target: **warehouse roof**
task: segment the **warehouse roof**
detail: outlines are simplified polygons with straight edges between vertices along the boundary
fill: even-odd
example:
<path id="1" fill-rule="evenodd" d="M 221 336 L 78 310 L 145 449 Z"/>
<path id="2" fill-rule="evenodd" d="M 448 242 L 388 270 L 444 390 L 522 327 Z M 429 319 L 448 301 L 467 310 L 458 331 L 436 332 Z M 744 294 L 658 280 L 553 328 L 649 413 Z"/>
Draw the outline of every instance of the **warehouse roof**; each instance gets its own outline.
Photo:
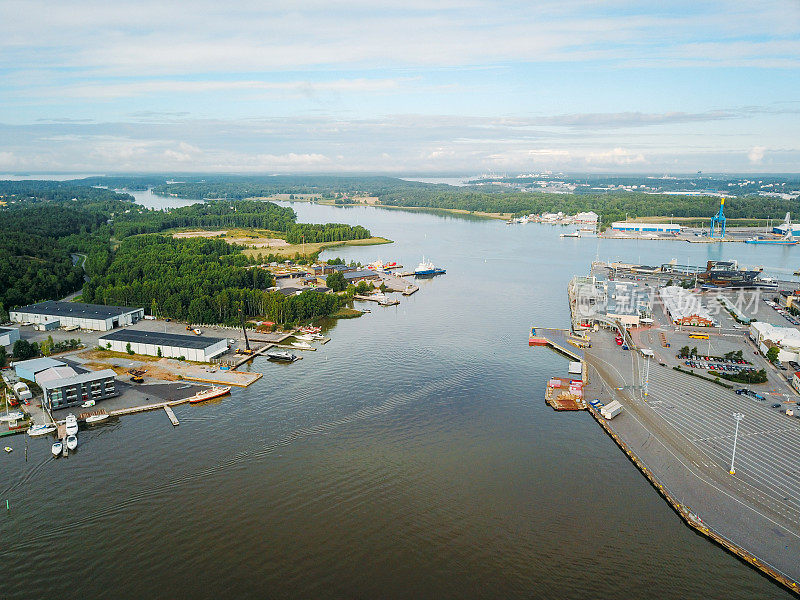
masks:
<path id="1" fill-rule="evenodd" d="M 713 322 L 714 319 L 710 312 L 702 305 L 700 297 L 688 290 L 678 286 L 668 286 L 660 289 L 660 294 L 664 305 L 669 314 L 674 321 L 689 318 L 696 317 Z"/>
<path id="2" fill-rule="evenodd" d="M 377 272 L 370 270 L 357 270 L 359 271 L 345 272 L 343 273 L 343 277 L 347 280 L 364 278 L 369 277 L 373 277 L 377 276 Z"/>
<path id="3" fill-rule="evenodd" d="M 223 338 L 207 337 L 202 337 L 194 335 L 174 334 L 152 331 L 146 331 L 130 329 L 118 330 L 100 337 L 98 341 L 117 341 L 148 344 L 159 346 L 164 346 L 179 347 L 193 349 L 204 349 L 224 340 Z"/>
<path id="4" fill-rule="evenodd" d="M 78 374 L 70 377 L 59 378 L 49 381 L 42 382 L 40 385 L 44 391 L 63 387 L 68 385 L 72 385 L 96 381 L 100 379 L 115 378 L 117 373 L 110 369 L 109 369 Z"/>
<path id="5" fill-rule="evenodd" d="M 99 320 L 104 320 L 142 309 L 127 307 L 70 302 L 58 301 L 46 301 L 14 309 L 14 312 L 80 318 Z"/>
<path id="6" fill-rule="evenodd" d="M 65 363 L 48 357 L 43 357 L 22 361 L 15 362 L 11 364 L 15 369 L 21 367 L 35 374 L 49 368 L 61 366 L 65 366 Z"/>

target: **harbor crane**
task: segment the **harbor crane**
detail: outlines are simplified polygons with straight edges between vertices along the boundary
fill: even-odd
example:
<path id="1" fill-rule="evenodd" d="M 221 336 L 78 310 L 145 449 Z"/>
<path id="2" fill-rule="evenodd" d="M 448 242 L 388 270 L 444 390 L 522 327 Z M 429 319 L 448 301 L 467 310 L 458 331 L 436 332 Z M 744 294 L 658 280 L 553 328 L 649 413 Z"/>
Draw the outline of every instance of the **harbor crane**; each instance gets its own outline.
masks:
<path id="1" fill-rule="evenodd" d="M 238 349 L 236 353 L 241 354 L 249 355 L 255 353 L 250 347 L 249 341 L 247 336 L 244 318 L 241 307 L 238 311 L 240 316 L 246 349 Z"/>
<path id="2" fill-rule="evenodd" d="M 711 218 L 709 233 L 709 238 L 715 238 L 715 231 L 719 232 L 716 237 L 723 238 L 725 237 L 726 229 L 726 218 L 724 214 L 724 208 L 725 200 L 722 196 L 718 213 Z"/>

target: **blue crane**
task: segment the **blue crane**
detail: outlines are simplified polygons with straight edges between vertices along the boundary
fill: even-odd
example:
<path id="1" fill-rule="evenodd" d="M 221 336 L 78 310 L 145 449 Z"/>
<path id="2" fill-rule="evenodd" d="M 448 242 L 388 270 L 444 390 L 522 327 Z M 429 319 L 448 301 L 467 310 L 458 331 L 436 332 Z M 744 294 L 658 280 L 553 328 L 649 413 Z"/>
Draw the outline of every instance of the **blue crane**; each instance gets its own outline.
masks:
<path id="1" fill-rule="evenodd" d="M 724 214 L 724 205 L 725 201 L 723 196 L 721 199 L 720 206 L 718 213 L 711 218 L 709 237 L 714 239 L 715 235 L 715 230 L 718 230 L 718 238 L 724 238 L 726 230 L 726 218 Z"/>

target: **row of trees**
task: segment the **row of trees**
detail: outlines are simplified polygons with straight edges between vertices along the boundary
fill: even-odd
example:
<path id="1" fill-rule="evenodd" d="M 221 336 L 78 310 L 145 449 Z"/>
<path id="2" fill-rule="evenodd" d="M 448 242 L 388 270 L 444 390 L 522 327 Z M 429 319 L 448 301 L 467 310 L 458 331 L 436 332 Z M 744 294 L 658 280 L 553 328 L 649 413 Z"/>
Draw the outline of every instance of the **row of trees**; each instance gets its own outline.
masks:
<path id="1" fill-rule="evenodd" d="M 360 226 L 353 226 L 342 224 L 329 223 L 327 224 L 297 224 L 290 227 L 287 233 L 286 238 L 287 242 L 294 244 L 299 244 L 303 241 L 307 243 L 341 241 L 370 238 L 371 234 L 369 230 Z"/>

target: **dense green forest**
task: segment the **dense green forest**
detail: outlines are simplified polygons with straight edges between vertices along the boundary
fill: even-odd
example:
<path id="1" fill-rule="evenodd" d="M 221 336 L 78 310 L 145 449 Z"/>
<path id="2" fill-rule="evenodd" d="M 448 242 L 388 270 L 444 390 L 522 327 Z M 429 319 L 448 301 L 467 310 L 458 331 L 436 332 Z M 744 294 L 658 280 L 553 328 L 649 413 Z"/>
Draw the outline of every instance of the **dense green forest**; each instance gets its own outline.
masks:
<path id="1" fill-rule="evenodd" d="M 0 303 L 5 309 L 47 299 L 59 298 L 80 289 L 83 283 L 83 272 L 80 266 L 75 266 L 69 253 L 75 250 L 69 239 L 90 238 L 92 233 L 105 225 L 106 217 L 100 213 L 70 204 L 65 206 L 34 203 L 21 209 L 0 211 Z"/>
<path id="2" fill-rule="evenodd" d="M 142 235 L 128 238 L 121 244 L 104 276 L 86 285 L 84 300 L 98 303 L 142 306 L 159 316 L 175 318 L 195 323 L 219 323 L 238 324 L 240 307 L 246 316 L 263 315 L 281 323 L 299 321 L 334 312 L 340 306 L 338 297 L 310 291 L 297 296 L 286 297 L 279 293 L 266 291 L 273 283 L 272 276 L 264 269 L 248 268 L 249 260 L 238 248 L 218 239 L 177 239 L 156 235 Z"/>
<path id="3" fill-rule="evenodd" d="M 267 229 L 285 234 L 289 243 L 351 240 L 371 237 L 368 229 L 341 224 L 297 224 L 295 211 L 269 202 L 228 200 L 208 202 L 169 210 L 150 210 L 131 203 L 132 197 L 103 189 L 45 181 L 0 182 L 8 206 L 0 208 L 0 315 L 6 309 L 47 299 L 58 299 L 83 287 L 83 269 L 72 262 L 71 253 L 86 254 L 85 270 L 92 280 L 84 287 L 83 300 L 105 304 L 139 305 L 151 310 L 155 299 L 159 315 L 203 323 L 237 321 L 240 306 L 247 316 L 264 315 L 281 322 L 293 322 L 336 311 L 339 299 L 315 292 L 289 298 L 265 290 L 273 284 L 271 275 L 264 270 L 246 268 L 258 259 L 246 257 L 239 248 L 220 240 L 191 239 L 177 240 L 157 233 L 177 227 L 235 227 Z"/>
<path id="4" fill-rule="evenodd" d="M 409 190 L 435 188 L 448 189 L 450 186 L 407 181 L 392 177 L 370 176 L 297 176 L 205 176 L 201 178 L 186 178 L 180 183 L 164 183 L 153 188 L 154 193 L 190 199 L 242 199 L 256 197 L 267 197 L 276 194 L 316 194 L 324 198 L 332 198 L 337 195 L 344 194 L 364 193 L 375 196 L 401 189 Z"/>
<path id="5" fill-rule="evenodd" d="M 9 203 L 27 203 L 27 204 L 52 202 L 61 203 L 67 202 L 94 203 L 125 200 L 132 201 L 133 197 L 127 194 L 117 193 L 111 190 L 84 186 L 70 182 L 32 180 L 14 181 L 0 180 L 0 200 Z"/>
<path id="6" fill-rule="evenodd" d="M 412 207 L 428 207 L 444 209 L 457 209 L 480 212 L 521 214 L 563 211 L 568 214 L 591 210 L 599 214 L 606 225 L 614 221 L 647 216 L 664 216 L 709 218 L 718 211 L 720 201 L 718 197 L 696 197 L 648 194 L 632 192 L 605 193 L 574 195 L 520 192 L 486 193 L 469 190 L 456 189 L 452 191 L 431 193 L 406 191 L 388 194 L 380 197 L 382 205 Z M 725 213 L 728 218 L 754 218 L 781 217 L 797 205 L 795 201 L 754 196 L 726 200 Z"/>

